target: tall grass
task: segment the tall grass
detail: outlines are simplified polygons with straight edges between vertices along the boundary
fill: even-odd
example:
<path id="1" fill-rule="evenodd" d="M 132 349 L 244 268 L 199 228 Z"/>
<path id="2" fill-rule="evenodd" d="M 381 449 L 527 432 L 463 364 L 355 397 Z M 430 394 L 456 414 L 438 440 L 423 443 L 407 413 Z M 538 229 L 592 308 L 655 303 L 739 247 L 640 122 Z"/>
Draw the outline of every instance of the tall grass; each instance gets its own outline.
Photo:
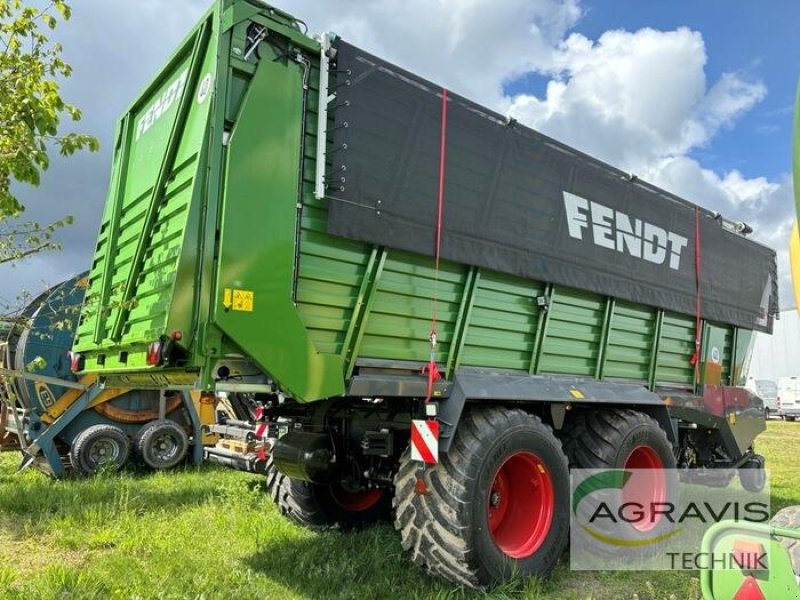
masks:
<path id="1" fill-rule="evenodd" d="M 0 455 L 0 598 L 20 599 L 191 598 L 205 599 L 250 598 L 434 598 L 443 599 L 482 598 L 676 600 L 700 600 L 695 572 L 569 572 L 566 555 L 551 578 L 513 581 L 487 595 L 476 593 L 430 577 L 408 561 L 390 524 L 355 533 L 311 533 L 284 520 L 263 494 L 258 477 L 209 465 L 163 473 L 136 473 L 104 474 L 88 480 L 52 481 L 35 472 L 16 474 L 17 454 Z M 770 431 L 758 440 L 758 449 L 766 455 L 771 470 L 775 510 L 790 504 L 800 504 L 800 469 L 792 450 L 800 436 L 800 423 L 770 423 Z"/>

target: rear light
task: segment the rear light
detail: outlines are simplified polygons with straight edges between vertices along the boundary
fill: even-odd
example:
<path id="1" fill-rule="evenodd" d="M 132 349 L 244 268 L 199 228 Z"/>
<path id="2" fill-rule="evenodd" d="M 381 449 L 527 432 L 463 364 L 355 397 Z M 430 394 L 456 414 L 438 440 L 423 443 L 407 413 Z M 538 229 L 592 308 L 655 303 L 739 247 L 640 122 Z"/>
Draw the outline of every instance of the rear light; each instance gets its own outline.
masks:
<path id="1" fill-rule="evenodd" d="M 742 585 L 733 598 L 733 600 L 766 600 L 766 599 L 758 584 L 758 581 L 752 575 L 748 575 L 745 579 Z"/>
<path id="2" fill-rule="evenodd" d="M 85 361 L 84 357 L 79 353 L 74 352 L 70 351 L 68 354 L 70 363 L 70 370 L 73 372 L 78 372 L 84 370 Z"/>
<path id="3" fill-rule="evenodd" d="M 146 359 L 147 365 L 152 366 L 157 366 L 161 364 L 162 360 L 162 341 L 157 341 L 150 344 L 148 348 Z"/>

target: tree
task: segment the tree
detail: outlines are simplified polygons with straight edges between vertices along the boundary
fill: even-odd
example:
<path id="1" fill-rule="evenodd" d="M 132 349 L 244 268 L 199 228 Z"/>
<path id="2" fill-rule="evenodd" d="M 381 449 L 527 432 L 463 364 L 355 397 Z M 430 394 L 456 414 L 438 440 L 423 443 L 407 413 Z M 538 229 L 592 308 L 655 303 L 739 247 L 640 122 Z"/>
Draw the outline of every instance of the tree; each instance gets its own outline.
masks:
<path id="1" fill-rule="evenodd" d="M 92 136 L 76 132 L 60 133 L 63 118 L 76 122 L 81 119 L 81 112 L 77 107 L 64 101 L 60 92 L 59 80 L 71 76 L 72 68 L 61 58 L 62 46 L 51 42 L 44 31 L 55 29 L 59 20 L 69 20 L 71 12 L 65 0 L 53 0 L 37 8 L 27 6 L 20 0 L 0 0 L 0 263 L 17 260 L 28 255 L 59 247 L 53 240 L 54 232 L 72 222 L 70 216 L 45 225 L 33 222 L 20 222 L 17 218 L 25 209 L 11 189 L 13 180 L 39 186 L 41 174 L 50 164 L 49 152 L 55 148 L 64 157 L 84 148 L 95 152 L 99 147 L 97 139 Z"/>

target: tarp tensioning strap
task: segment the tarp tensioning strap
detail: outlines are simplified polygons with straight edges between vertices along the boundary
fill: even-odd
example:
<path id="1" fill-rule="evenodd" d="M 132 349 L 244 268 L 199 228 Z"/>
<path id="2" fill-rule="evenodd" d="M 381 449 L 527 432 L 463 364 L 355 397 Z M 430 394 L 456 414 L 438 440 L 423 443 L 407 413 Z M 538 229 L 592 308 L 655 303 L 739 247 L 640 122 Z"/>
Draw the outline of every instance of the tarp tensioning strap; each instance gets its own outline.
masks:
<path id="1" fill-rule="evenodd" d="M 695 331 L 695 344 L 694 351 L 689 360 L 690 365 L 694 366 L 695 378 L 695 383 L 699 383 L 699 368 L 702 338 L 702 319 L 701 315 L 702 307 L 701 282 L 701 261 L 702 257 L 701 252 L 700 215 L 700 209 L 696 205 L 695 210 L 695 278 L 696 294 Z"/>
<path id="2" fill-rule="evenodd" d="M 423 372 L 428 378 L 425 402 L 429 402 L 432 396 L 434 383 L 442 377 L 438 369 L 436 360 L 438 306 L 438 292 L 443 211 L 445 187 L 446 146 L 447 132 L 447 105 L 448 101 L 446 88 L 442 88 L 441 99 L 440 155 L 439 160 L 438 194 L 437 203 L 437 212 L 435 228 L 435 242 L 434 255 L 435 259 L 434 276 L 434 292 L 432 306 L 432 316 L 431 329 L 429 337 L 431 346 L 429 363 L 423 368 Z"/>

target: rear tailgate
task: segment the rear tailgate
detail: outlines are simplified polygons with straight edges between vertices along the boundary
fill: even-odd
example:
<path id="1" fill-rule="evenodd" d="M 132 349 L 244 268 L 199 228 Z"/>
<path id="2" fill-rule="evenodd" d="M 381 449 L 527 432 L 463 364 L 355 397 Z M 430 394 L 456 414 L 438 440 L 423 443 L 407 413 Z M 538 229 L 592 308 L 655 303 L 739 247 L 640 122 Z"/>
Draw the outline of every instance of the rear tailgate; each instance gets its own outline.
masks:
<path id="1" fill-rule="evenodd" d="M 84 354 L 86 371 L 138 369 L 146 366 L 146 345 L 165 333 L 175 318 L 190 320 L 195 310 L 191 292 L 175 295 L 174 290 L 187 237 L 190 214 L 197 209 L 202 191 L 204 150 L 215 81 L 217 12 L 214 8 L 190 34 L 159 75 L 123 117 L 118 126 L 109 193 L 89 277 L 89 286 L 80 324 L 77 329 L 74 349 Z M 188 240 L 190 248 L 196 246 L 196 240 Z M 104 351 L 98 362 L 98 350 Z"/>

